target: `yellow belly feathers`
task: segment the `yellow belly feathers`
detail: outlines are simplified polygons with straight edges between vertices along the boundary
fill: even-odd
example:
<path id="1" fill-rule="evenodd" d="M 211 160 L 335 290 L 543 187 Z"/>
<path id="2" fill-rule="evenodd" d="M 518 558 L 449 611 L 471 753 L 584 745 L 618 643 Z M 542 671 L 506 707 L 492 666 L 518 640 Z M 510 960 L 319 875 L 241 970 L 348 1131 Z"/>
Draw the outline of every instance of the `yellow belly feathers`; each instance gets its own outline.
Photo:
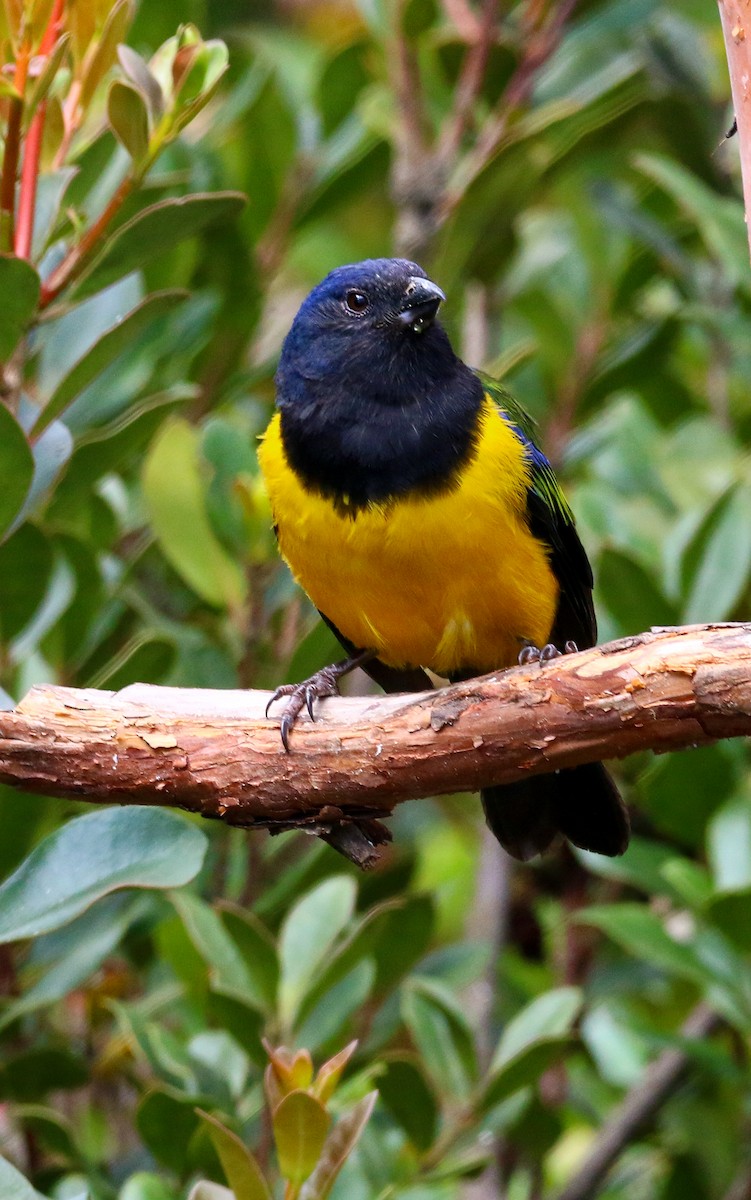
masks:
<path id="1" fill-rule="evenodd" d="M 278 414 L 273 418 L 258 452 L 277 526 L 281 554 L 314 604 L 356 648 L 371 649 L 389 666 L 424 666 L 443 676 L 470 667 L 487 671 L 515 663 L 525 639 L 541 646 L 549 639 L 559 591 L 543 545 L 529 533 L 523 514 L 529 470 L 519 441 L 489 399 L 483 409 L 478 450 L 453 490 L 436 496 L 410 497 L 371 505 L 353 517 L 341 515 L 329 500 L 306 490 L 285 459 Z"/>

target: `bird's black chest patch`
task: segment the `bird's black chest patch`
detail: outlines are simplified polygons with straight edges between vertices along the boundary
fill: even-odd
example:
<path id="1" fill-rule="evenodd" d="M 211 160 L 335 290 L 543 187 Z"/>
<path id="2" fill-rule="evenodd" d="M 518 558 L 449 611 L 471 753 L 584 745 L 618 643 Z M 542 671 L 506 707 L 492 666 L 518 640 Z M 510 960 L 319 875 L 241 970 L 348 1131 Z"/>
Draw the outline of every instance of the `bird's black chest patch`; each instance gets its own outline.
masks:
<path id="1" fill-rule="evenodd" d="M 339 509 L 352 515 L 372 502 L 383 501 L 416 492 L 424 494 L 442 492 L 456 485 L 458 474 L 475 452 L 483 389 L 476 376 L 455 359 L 459 369 L 446 372 L 447 377 L 419 387 L 405 385 L 400 395 L 398 387 L 384 395 L 384 381 L 363 388 L 348 380 L 327 386 L 327 381 L 305 381 L 305 402 L 287 403 L 280 387 L 281 431 L 288 462 L 305 484 L 333 501 Z"/>

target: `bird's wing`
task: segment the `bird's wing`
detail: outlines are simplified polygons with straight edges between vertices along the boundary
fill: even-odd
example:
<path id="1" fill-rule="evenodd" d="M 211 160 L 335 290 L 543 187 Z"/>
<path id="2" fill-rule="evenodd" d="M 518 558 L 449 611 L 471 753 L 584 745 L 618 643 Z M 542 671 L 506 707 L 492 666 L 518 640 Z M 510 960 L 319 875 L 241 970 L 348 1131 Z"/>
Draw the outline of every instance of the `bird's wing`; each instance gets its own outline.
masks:
<path id="1" fill-rule="evenodd" d="M 550 463 L 534 442 L 535 423 L 508 391 L 496 381 L 478 372 L 485 391 L 505 416 L 528 452 L 532 477 L 527 496 L 528 519 L 532 533 L 549 547 L 551 565 L 560 587 L 559 603 L 550 640 L 560 648 L 571 639 L 582 649 L 595 644 L 597 633 L 596 620 L 592 598 L 593 578 L 590 563 L 576 531 L 574 517 L 556 479 Z"/>

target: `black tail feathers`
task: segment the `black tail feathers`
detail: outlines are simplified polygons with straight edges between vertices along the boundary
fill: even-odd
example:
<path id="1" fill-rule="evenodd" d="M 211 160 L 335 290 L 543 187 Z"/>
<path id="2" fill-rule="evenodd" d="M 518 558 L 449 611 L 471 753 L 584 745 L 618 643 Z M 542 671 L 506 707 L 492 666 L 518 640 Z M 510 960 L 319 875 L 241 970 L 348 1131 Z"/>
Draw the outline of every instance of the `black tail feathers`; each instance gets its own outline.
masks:
<path id="1" fill-rule="evenodd" d="M 517 783 L 484 789 L 481 795 L 487 823 L 493 834 L 511 856 L 525 861 L 545 851 L 559 832 L 580 848 L 613 857 L 624 853 L 628 845 L 630 829 L 628 815 L 618 790 L 602 763 L 593 763 L 547 775 L 533 776 Z"/>

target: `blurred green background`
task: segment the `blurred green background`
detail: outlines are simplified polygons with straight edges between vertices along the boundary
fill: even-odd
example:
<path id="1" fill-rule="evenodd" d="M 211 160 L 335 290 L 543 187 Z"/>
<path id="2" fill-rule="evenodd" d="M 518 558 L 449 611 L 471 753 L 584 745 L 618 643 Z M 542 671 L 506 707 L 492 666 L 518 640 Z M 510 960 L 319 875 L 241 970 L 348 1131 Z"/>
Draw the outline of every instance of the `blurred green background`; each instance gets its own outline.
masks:
<path id="1" fill-rule="evenodd" d="M 751 579 L 751 276 L 725 56 L 716 6 L 695 0 L 533 0 L 482 6 L 467 0 L 162 0 L 118 9 L 121 25 L 65 144 L 71 83 L 84 78 L 116 5 L 84 0 L 66 10 L 73 37 L 50 90 L 33 260 L 46 276 L 112 195 L 130 160 L 106 123 L 106 97 L 117 39 L 147 59 L 186 21 L 229 46 L 229 69 L 214 95 L 163 153 L 114 218 L 101 260 L 44 310 L 27 343 L 23 394 L 0 411 L 5 498 L 0 504 L 0 684 L 10 705 L 38 681 L 117 689 L 136 681 L 196 687 L 267 687 L 303 677 L 338 655 L 334 641 L 278 559 L 254 449 L 273 407 L 273 376 L 281 340 L 303 295 L 334 265 L 396 252 L 417 258 L 448 294 L 442 317 L 468 362 L 501 377 L 538 421 L 541 442 L 558 468 L 594 565 L 601 640 L 659 625 L 747 618 Z M 185 1200 L 198 1179 L 225 1180 L 195 1105 L 216 1113 L 275 1170 L 260 1086 L 263 1036 L 311 1049 L 316 1062 L 360 1038 L 335 1111 L 380 1088 L 375 1114 L 333 1189 L 334 1200 L 532 1200 L 555 1195 L 584 1163 L 600 1127 L 662 1050 L 681 1045 L 688 1055 L 688 1079 L 629 1144 L 599 1196 L 731 1200 L 751 1179 L 751 816 L 748 751 L 739 740 L 667 757 L 635 756 L 616 768 L 633 812 L 635 841 L 622 861 L 560 851 L 530 866 L 511 865 L 485 836 L 474 797 L 404 804 L 393 822 L 395 842 L 377 871 L 361 878 L 327 847 L 298 835 L 256 835 L 125 810 L 115 835 L 155 861 L 112 897 L 113 851 L 81 806 L 0 791 L 0 873 L 9 876 L 35 847 L 58 847 L 60 898 L 74 888 L 81 862 L 100 864 L 89 907 L 30 929 L 24 914 L 49 881 L 50 857 L 31 859 L 0 892 L 6 927 L 0 951 L 0 1150 L 42 1194 L 61 1200 Z M 172 879 L 172 848 L 186 837 L 209 838 L 203 866 Z M 713 1036 L 686 1046 L 680 1026 L 702 1001 L 721 1018 Z M 119 341 L 106 337 L 124 315 L 165 288 L 189 293 L 152 302 Z M 143 216 L 154 203 L 206 194 L 203 208 L 167 207 L 163 225 Z M 12 286 L 0 272 L 0 310 L 13 327 Z M 482 68 L 483 20 L 496 20 Z M 78 835 L 55 843 L 73 820 Z"/>

